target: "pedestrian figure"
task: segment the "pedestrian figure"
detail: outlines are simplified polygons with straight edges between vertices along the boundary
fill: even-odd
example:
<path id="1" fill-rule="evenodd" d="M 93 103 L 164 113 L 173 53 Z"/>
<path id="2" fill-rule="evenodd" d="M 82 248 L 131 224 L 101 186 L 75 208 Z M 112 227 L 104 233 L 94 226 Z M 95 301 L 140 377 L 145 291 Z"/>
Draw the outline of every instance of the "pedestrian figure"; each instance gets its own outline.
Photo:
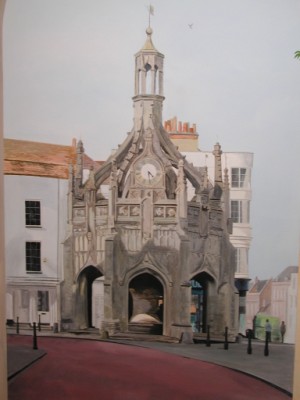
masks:
<path id="1" fill-rule="evenodd" d="M 266 337 L 268 342 L 271 342 L 271 337 L 272 327 L 269 321 L 269 319 L 267 319 L 266 322 L 265 327 Z"/>
<path id="2" fill-rule="evenodd" d="M 281 342 L 284 343 L 284 336 L 286 332 L 286 326 L 284 321 L 282 321 L 280 326 Z"/>

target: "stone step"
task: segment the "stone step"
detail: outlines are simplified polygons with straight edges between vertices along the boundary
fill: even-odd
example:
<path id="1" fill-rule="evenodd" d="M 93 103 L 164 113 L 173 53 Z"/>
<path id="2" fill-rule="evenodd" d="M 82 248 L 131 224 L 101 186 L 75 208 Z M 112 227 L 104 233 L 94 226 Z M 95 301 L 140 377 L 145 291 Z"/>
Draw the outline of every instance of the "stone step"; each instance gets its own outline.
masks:
<path id="1" fill-rule="evenodd" d="M 33 330 L 33 325 L 29 323 L 20 322 L 19 325 L 19 330 Z M 49 325 L 51 324 L 41 323 L 40 326 L 41 331 L 51 331 L 54 329 Z M 7 327 L 11 329 L 12 330 L 16 330 L 17 328 L 17 324 L 18 323 L 15 322 L 7 324 Z M 37 331 L 38 329 L 38 322 L 36 325 Z"/>
<path id="2" fill-rule="evenodd" d="M 120 332 L 109 336 L 109 339 L 123 340 L 142 341 L 153 342 L 174 343 L 179 343 L 179 339 L 177 338 L 161 335 L 148 334 L 138 333 L 126 332 L 122 333 Z"/>

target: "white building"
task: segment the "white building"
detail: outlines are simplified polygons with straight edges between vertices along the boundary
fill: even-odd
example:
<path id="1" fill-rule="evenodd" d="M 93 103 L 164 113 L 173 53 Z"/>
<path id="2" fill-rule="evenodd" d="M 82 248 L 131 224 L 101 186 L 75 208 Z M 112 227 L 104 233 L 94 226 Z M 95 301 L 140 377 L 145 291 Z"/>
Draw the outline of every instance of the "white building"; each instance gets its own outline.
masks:
<path id="1" fill-rule="evenodd" d="M 31 324 L 36 321 L 52 327 L 61 320 L 60 290 L 63 279 L 63 244 L 67 236 L 67 196 L 69 189 L 69 167 L 76 161 L 76 140 L 73 141 L 72 146 L 68 146 L 9 139 L 4 139 L 4 169 L 5 245 L 7 296 L 6 295 L 7 320 L 17 322 L 17 317 L 21 324 Z M 99 168 L 99 164 L 93 161 L 85 155 L 83 165 L 85 174 L 91 165 Z"/>
<path id="2" fill-rule="evenodd" d="M 5 234 L 7 294 L 6 302 L 7 306 L 7 320 L 29 324 L 39 322 L 52 326 L 60 320 L 59 310 L 60 284 L 62 277 L 62 244 L 66 234 L 66 198 L 68 190 L 68 165 L 75 156 L 75 147 L 6 139 L 4 139 L 4 154 L 5 222 Z"/>
<path id="3" fill-rule="evenodd" d="M 245 296 L 248 289 L 249 275 L 249 269 L 248 256 L 252 238 L 252 231 L 250 223 L 250 206 L 252 197 L 251 180 L 251 175 L 253 164 L 253 153 L 245 152 L 223 152 L 221 160 L 224 174 L 228 173 L 230 200 L 230 215 L 233 225 L 230 240 L 236 251 L 236 264 L 235 283 L 240 295 L 240 332 L 245 333 Z M 198 136 L 195 123 L 191 126 L 186 122 L 182 123 L 175 118 L 165 122 L 165 128 L 169 133 L 171 139 L 178 148 L 195 167 L 206 165 L 209 179 L 213 182 L 214 176 L 215 161 L 213 152 L 199 150 L 198 145 Z M 193 196 L 192 190 L 189 196 Z"/>

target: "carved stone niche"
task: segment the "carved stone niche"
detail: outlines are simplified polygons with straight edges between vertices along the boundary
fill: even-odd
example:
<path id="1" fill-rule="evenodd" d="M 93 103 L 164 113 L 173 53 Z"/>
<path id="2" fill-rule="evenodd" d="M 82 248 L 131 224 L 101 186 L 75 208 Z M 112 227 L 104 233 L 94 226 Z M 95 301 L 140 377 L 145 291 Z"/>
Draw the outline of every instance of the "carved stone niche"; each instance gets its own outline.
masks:
<path id="1" fill-rule="evenodd" d="M 198 225 L 199 223 L 200 210 L 199 207 L 195 207 L 189 206 L 188 209 L 188 223 L 191 225 Z"/>
<path id="2" fill-rule="evenodd" d="M 164 206 L 155 206 L 154 209 L 154 218 L 165 218 L 166 214 L 166 211 Z"/>
<path id="3" fill-rule="evenodd" d="M 155 190 L 153 194 L 153 200 L 155 204 L 158 201 L 166 199 L 166 195 L 164 190 Z"/>
<path id="4" fill-rule="evenodd" d="M 142 214 L 141 213 L 140 205 L 130 205 L 129 208 L 129 213 L 130 217 L 138 217 Z"/>
<path id="5" fill-rule="evenodd" d="M 107 217 L 108 213 L 108 207 L 106 206 L 100 206 L 96 207 L 96 217 L 105 218 Z"/>
<path id="6" fill-rule="evenodd" d="M 172 206 L 173 207 L 166 207 L 166 218 L 175 218 L 176 216 L 176 207 Z"/>
<path id="7" fill-rule="evenodd" d="M 128 197 L 130 199 L 137 199 L 137 200 L 141 199 L 141 191 L 138 189 L 130 189 Z"/>
<path id="8" fill-rule="evenodd" d="M 130 213 L 129 215 L 129 205 L 125 204 L 127 205 L 118 205 L 117 210 L 117 216 L 120 217 L 129 217 Z"/>
<path id="9" fill-rule="evenodd" d="M 84 219 L 85 219 L 85 209 L 83 208 L 74 208 L 73 211 L 73 218 L 76 223 L 76 220 L 80 221 Z"/>

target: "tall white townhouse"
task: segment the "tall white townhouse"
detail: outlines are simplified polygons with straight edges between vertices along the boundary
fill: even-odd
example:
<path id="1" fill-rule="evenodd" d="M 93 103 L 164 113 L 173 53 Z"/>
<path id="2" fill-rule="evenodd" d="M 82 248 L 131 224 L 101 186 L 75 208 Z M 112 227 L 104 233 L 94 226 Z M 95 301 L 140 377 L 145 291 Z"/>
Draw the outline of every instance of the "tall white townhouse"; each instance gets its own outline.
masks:
<path id="1" fill-rule="evenodd" d="M 76 159 L 76 142 L 69 146 L 10 139 L 4 139 L 4 175 L 5 211 L 5 251 L 7 294 L 6 298 L 8 322 L 18 321 L 23 324 L 30 324 L 38 322 L 52 327 L 60 321 L 60 286 L 63 279 L 63 262 L 62 251 L 63 243 L 66 238 L 67 204 L 69 165 L 74 163 Z"/>
<path id="2" fill-rule="evenodd" d="M 230 236 L 230 240 L 235 249 L 235 285 L 239 293 L 239 332 L 245 333 L 246 325 L 245 321 L 246 305 L 245 301 L 249 282 L 249 267 L 248 258 L 252 237 L 252 230 L 250 222 L 250 206 L 252 197 L 251 180 L 251 174 L 253 166 L 253 153 L 247 152 L 223 152 L 221 158 L 222 168 L 224 172 L 223 181 L 229 185 L 230 207 L 230 216 L 232 223 L 232 232 Z M 164 122 L 164 127 L 169 133 L 170 138 L 190 163 L 195 167 L 206 166 L 209 180 L 214 181 L 215 158 L 212 151 L 207 151 L 199 150 L 198 144 L 199 136 L 196 130 L 196 125 L 178 121 L 175 117 L 170 120 Z"/>

